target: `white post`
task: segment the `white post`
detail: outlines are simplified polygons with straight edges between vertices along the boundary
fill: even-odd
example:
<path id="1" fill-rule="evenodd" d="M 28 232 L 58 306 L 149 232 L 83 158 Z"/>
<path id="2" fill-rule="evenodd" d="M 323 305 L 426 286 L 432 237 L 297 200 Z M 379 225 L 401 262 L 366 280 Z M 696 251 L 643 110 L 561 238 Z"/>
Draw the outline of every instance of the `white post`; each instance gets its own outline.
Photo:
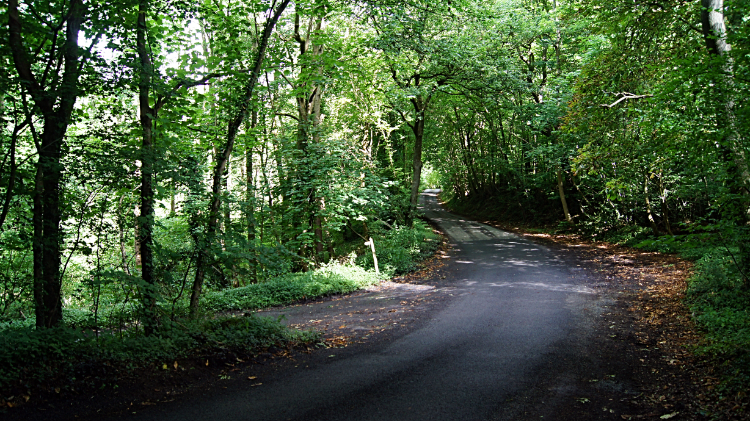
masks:
<path id="1" fill-rule="evenodd" d="M 369 245 L 371 247 L 376 274 L 380 274 L 379 269 L 378 262 L 375 249 L 374 241 L 370 236 L 369 241 L 368 241 L 363 244 L 367 246 Z"/>

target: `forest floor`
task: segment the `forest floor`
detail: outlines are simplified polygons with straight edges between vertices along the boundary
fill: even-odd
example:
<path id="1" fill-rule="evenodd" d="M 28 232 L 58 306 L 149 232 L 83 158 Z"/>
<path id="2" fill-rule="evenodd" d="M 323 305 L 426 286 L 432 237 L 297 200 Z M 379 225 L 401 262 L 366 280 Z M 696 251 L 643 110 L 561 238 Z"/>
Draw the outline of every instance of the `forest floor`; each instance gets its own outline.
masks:
<path id="1" fill-rule="evenodd" d="M 624 395 L 619 391 L 600 387 L 597 398 L 568 400 L 554 409 L 559 419 L 576 419 L 577 414 L 590 414 L 580 419 L 597 419 L 596 410 L 604 420 L 615 415 L 621 419 L 728 420 L 750 419 L 747 396 L 719 397 L 717 362 L 691 354 L 691 350 L 701 342 L 701 336 L 692 322 L 688 310 L 682 301 L 691 264 L 674 256 L 647 252 L 586 240 L 575 235 L 540 234 L 487 221 L 482 221 L 537 242 L 553 250 L 569 262 L 588 272 L 599 293 L 615 298 L 596 323 L 597 345 L 602 359 L 616 362 L 607 375 L 628 380 L 639 393 Z M 263 381 L 281 370 L 324 363 L 326 359 L 357 352 L 404 334 L 422 323 L 427 316 L 451 299 L 450 245 L 446 242 L 433 258 L 425 262 L 422 270 L 355 293 L 261 311 L 260 315 L 283 318 L 291 327 L 318 330 L 323 336 L 321 344 L 293 349 L 270 348 L 249 356 L 219 355 L 206 359 L 169 362 L 167 370 L 153 370 L 121 375 L 116 389 L 89 390 L 85 393 L 36 396 L 21 408 L 5 409 L 0 416 L 15 419 L 96 419 L 128 415 L 172 402 L 218 393 L 225 389 L 248 385 L 262 387 Z M 610 401 L 607 407 L 592 407 Z"/>

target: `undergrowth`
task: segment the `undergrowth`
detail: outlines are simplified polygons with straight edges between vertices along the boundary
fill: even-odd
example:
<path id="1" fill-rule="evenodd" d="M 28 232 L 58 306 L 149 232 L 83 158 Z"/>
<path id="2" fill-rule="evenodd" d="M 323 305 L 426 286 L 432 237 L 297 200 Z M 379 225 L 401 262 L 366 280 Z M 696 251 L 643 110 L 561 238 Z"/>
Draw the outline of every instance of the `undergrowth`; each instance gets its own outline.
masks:
<path id="1" fill-rule="evenodd" d="M 0 392 L 7 396 L 11 394 L 28 393 L 32 390 L 47 390 L 53 387 L 64 390 L 97 386 L 116 373 L 130 372 L 134 370 L 187 357 L 191 358 L 221 353 L 233 352 L 239 355 L 247 355 L 256 350 L 273 345 L 282 346 L 315 341 L 319 338 L 316 333 L 291 331 L 276 320 L 246 314 L 240 317 L 219 317 L 205 320 L 183 321 L 162 326 L 158 333 L 150 336 L 87 331 L 66 327 L 48 329 L 20 328 L 0 330 L 0 341 L 3 345 L 3 350 L 0 354 Z"/>
<path id="2" fill-rule="evenodd" d="M 380 282 L 383 277 L 372 270 L 372 256 L 368 248 L 366 253 L 358 258 L 353 253 L 346 264 L 334 263 L 306 273 L 288 273 L 242 287 L 205 292 L 202 299 L 200 319 L 186 318 L 187 300 L 161 304 L 165 314 L 173 314 L 161 322 L 156 333 L 146 337 L 137 322 L 123 323 L 111 328 L 103 328 L 100 320 L 96 323 L 89 308 L 64 308 L 64 327 L 49 329 L 35 329 L 33 316 L 0 323 L 0 396 L 28 396 L 32 391 L 71 390 L 99 387 L 108 379 L 120 377 L 125 373 L 183 358 L 191 358 L 220 353 L 251 354 L 255 351 L 273 345 L 283 347 L 298 343 L 309 343 L 319 340 L 318 333 L 293 331 L 276 321 L 246 313 L 242 316 L 226 316 L 226 312 L 258 309 L 336 294 L 348 293 Z M 439 237 L 424 222 L 416 221 L 414 229 L 380 226 L 374 223 L 371 234 L 376 240 L 380 267 L 385 276 L 414 270 L 420 261 L 432 254 L 440 244 Z M 8 400 L 6 406 L 16 405 Z"/>
<path id="3" fill-rule="evenodd" d="M 709 355 L 722 362 L 723 374 L 722 392 L 733 393 L 747 390 L 750 386 L 750 289 L 743 280 L 730 250 L 722 250 L 718 248 L 706 254 L 696 261 L 695 272 L 689 282 L 687 293 L 687 302 L 691 309 L 698 324 L 705 331 L 707 342 L 696 350 L 700 353 Z"/>
<path id="4" fill-rule="evenodd" d="M 315 298 L 335 294 L 348 293 L 379 282 L 379 277 L 373 272 L 351 265 L 336 265 L 331 265 L 309 272 L 283 275 L 268 281 L 243 287 L 213 292 L 206 294 L 201 307 L 207 311 L 216 312 L 234 310 L 257 309 L 286 304 L 301 300 Z"/>
<path id="5" fill-rule="evenodd" d="M 347 293 L 379 282 L 379 277 L 372 272 L 353 265 L 333 264 L 310 272 L 283 275 L 264 282 L 239 288 L 205 293 L 201 306 L 204 318 L 197 320 L 164 321 L 156 334 L 145 336 L 137 329 L 129 328 L 116 331 L 98 331 L 72 327 L 77 319 L 75 310 L 66 318 L 67 326 L 51 329 L 36 329 L 28 323 L 5 324 L 0 331 L 0 342 L 4 346 L 0 356 L 0 393 L 17 394 L 32 390 L 49 389 L 49 385 L 61 385 L 72 388 L 81 386 L 81 378 L 90 377 L 91 371 L 116 373 L 138 369 L 160 362 L 221 352 L 234 352 L 245 355 L 255 350 L 272 345 L 285 346 L 298 342 L 307 343 L 318 339 L 318 333 L 293 331 L 277 321 L 259 317 L 246 313 L 243 317 L 215 316 L 222 312 L 232 310 L 252 310 L 334 294 Z"/>
<path id="6" fill-rule="evenodd" d="M 433 231 L 430 226 L 420 220 L 415 220 L 413 228 L 397 227 L 387 230 L 379 225 L 374 225 L 373 234 L 375 238 L 376 252 L 380 270 L 388 277 L 413 271 L 417 269 L 420 262 L 435 253 L 440 245 L 440 236 Z M 362 267 L 370 269 L 374 268 L 374 261 L 371 252 L 366 252 L 357 258 L 356 263 Z"/>

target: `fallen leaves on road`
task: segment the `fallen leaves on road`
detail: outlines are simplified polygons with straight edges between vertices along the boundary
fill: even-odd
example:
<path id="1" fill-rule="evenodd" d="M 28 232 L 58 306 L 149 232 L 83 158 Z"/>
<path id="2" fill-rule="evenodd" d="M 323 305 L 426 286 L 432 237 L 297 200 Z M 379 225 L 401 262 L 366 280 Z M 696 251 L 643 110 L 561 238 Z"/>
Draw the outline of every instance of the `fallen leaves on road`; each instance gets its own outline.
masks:
<path id="1" fill-rule="evenodd" d="M 658 418 L 662 419 L 699 420 L 707 419 L 738 420 L 750 420 L 750 400 L 747 395 L 735 396 L 722 396 L 718 391 L 717 362 L 690 352 L 704 340 L 693 322 L 689 311 L 683 301 L 693 264 L 675 256 L 643 251 L 615 245 L 589 241 L 576 235 L 526 233 L 522 230 L 500 225 L 500 227 L 540 242 L 562 246 L 574 253 L 588 266 L 605 275 L 609 285 L 601 285 L 602 289 L 613 288 L 618 290 L 617 298 L 625 311 L 609 315 L 628 321 L 623 326 L 612 324 L 611 328 L 618 332 L 611 339 L 631 341 L 634 351 L 642 355 L 636 359 L 642 366 L 633 368 L 643 383 L 641 387 L 644 393 L 635 401 L 649 413 L 639 415 L 620 415 L 624 419 Z"/>

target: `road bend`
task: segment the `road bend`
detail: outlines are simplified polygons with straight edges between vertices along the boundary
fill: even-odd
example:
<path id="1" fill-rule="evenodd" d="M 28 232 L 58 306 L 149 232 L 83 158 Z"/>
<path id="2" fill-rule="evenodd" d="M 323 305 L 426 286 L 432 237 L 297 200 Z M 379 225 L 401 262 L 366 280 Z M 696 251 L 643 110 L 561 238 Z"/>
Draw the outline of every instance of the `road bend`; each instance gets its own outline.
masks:
<path id="1" fill-rule="evenodd" d="M 601 300 L 594 290 L 586 286 L 586 278 L 548 249 L 512 234 L 447 212 L 438 205 L 436 191 L 428 191 L 420 198 L 426 216 L 442 228 L 452 243 L 452 279 L 448 280 L 453 296 L 414 329 L 392 340 L 361 347 L 361 351 L 302 369 L 283 370 L 263 382 L 262 387 L 238 386 L 206 397 L 162 406 L 126 418 L 145 420 L 327 420 L 431 420 L 491 420 L 536 418 L 557 419 L 555 411 L 560 399 L 567 399 L 594 362 L 588 342 L 592 329 L 590 310 Z"/>

